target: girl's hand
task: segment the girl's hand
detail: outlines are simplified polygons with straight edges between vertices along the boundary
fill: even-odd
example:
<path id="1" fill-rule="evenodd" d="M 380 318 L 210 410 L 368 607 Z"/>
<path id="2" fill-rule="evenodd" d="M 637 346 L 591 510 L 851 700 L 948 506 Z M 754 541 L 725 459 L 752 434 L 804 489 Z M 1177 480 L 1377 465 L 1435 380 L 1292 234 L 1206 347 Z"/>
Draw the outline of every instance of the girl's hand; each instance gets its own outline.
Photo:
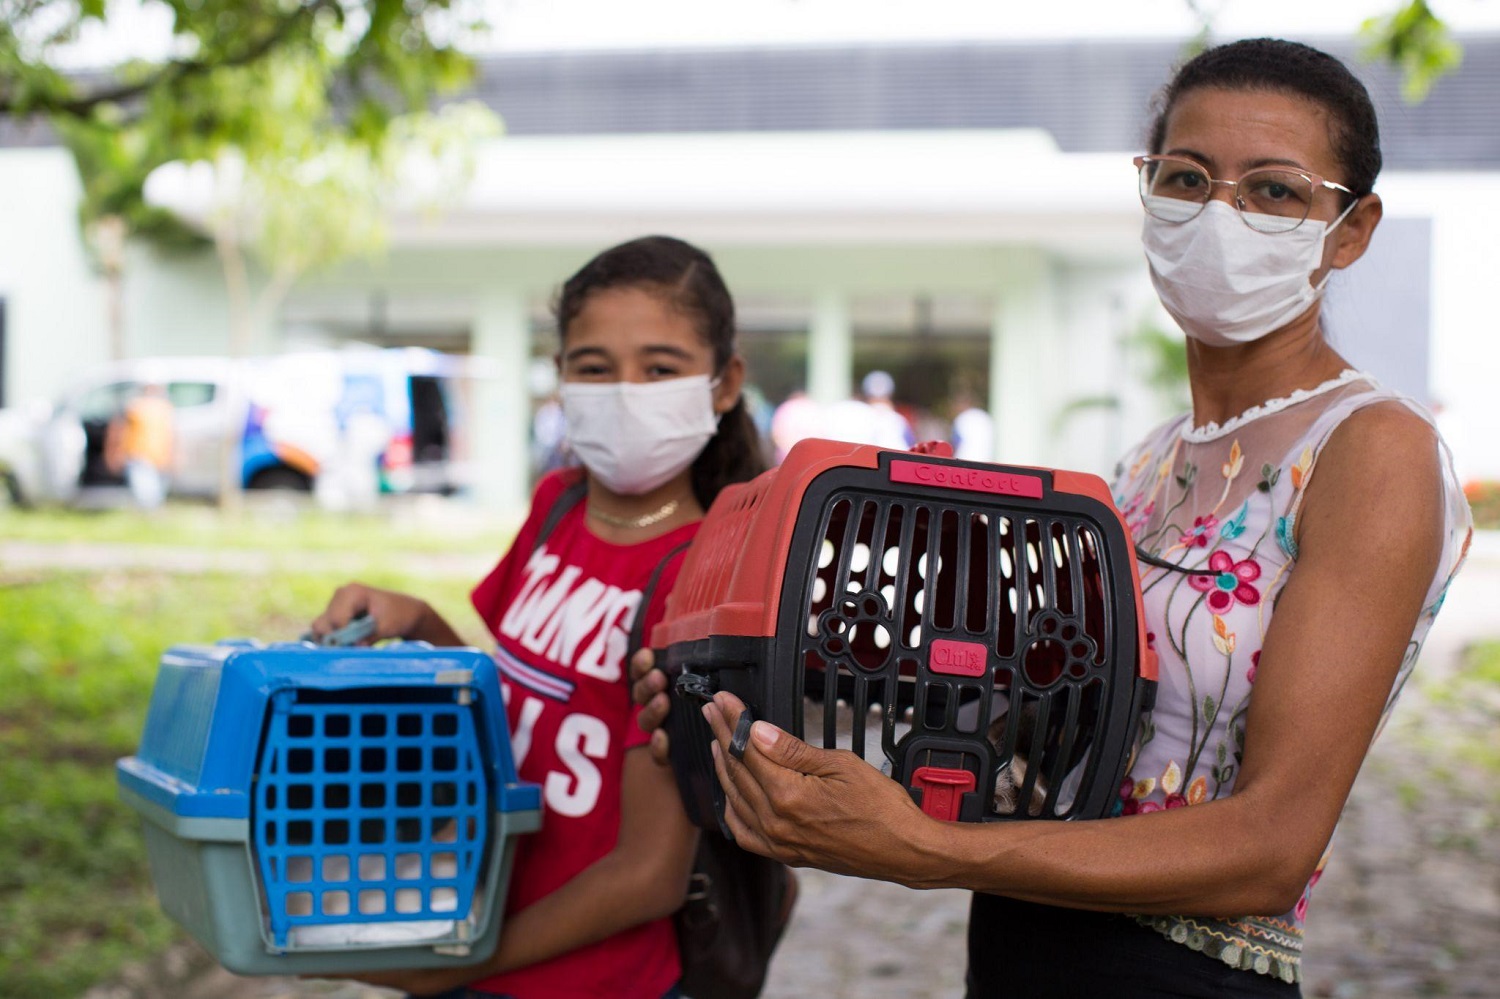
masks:
<path id="1" fill-rule="evenodd" d="M 362 614 L 367 614 L 374 620 L 375 628 L 371 636 L 359 644 L 368 645 L 383 639 L 400 638 L 430 641 L 438 645 L 457 645 L 463 643 L 425 602 L 411 595 L 381 589 L 357 582 L 351 582 L 337 589 L 323 613 L 312 622 L 310 631 L 317 638 L 336 630 Z"/>
<path id="2" fill-rule="evenodd" d="M 671 708 L 670 698 L 667 692 L 667 678 L 664 672 L 654 668 L 654 654 L 649 648 L 642 648 L 631 658 L 630 673 L 632 680 L 632 700 L 643 708 L 639 718 L 639 724 L 643 731 L 651 733 L 650 748 L 652 757 L 658 764 L 665 765 L 669 764 L 669 737 L 663 727 Z"/>
<path id="3" fill-rule="evenodd" d="M 755 721 L 742 760 L 729 755 L 730 742 L 744 706 L 734 695 L 721 691 L 703 709 L 716 737 L 712 746 L 718 778 L 726 794 L 726 821 L 739 846 L 796 866 L 810 866 L 837 873 L 909 883 L 901 862 L 913 852 L 922 824 L 936 822 L 924 815 L 901 786 L 849 751 L 817 749 L 766 722 Z"/>

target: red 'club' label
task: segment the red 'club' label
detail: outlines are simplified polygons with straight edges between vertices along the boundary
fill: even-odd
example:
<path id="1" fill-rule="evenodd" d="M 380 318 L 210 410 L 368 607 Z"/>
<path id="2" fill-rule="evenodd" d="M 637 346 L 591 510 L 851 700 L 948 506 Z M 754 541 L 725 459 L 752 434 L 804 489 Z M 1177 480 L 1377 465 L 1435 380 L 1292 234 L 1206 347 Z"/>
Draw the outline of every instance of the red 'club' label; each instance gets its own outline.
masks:
<path id="1" fill-rule="evenodd" d="M 1039 477 L 995 468 L 973 468 L 893 459 L 890 465 L 889 481 L 1040 499 L 1043 495 L 1043 483 Z"/>
<path id="2" fill-rule="evenodd" d="M 935 673 L 967 677 L 980 677 L 984 675 L 986 662 L 986 648 L 983 644 L 941 639 L 932 641 L 928 657 L 928 669 Z"/>

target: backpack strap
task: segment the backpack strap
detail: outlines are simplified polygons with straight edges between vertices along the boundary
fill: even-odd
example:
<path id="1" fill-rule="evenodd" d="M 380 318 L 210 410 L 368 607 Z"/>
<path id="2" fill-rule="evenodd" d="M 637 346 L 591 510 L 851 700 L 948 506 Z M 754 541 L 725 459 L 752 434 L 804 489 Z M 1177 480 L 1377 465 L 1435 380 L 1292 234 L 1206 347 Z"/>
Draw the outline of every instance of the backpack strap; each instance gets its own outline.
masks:
<path id="1" fill-rule="evenodd" d="M 566 487 L 553 503 L 546 516 L 533 543 L 533 551 L 540 547 L 555 529 L 566 514 L 584 500 L 587 494 L 587 480 L 581 477 L 578 481 Z"/>
<path id="2" fill-rule="evenodd" d="M 631 627 L 627 648 L 627 661 L 643 647 L 645 623 L 650 605 L 663 573 L 668 565 L 691 545 L 691 539 L 681 543 L 668 552 L 654 570 L 643 590 L 637 613 Z"/>

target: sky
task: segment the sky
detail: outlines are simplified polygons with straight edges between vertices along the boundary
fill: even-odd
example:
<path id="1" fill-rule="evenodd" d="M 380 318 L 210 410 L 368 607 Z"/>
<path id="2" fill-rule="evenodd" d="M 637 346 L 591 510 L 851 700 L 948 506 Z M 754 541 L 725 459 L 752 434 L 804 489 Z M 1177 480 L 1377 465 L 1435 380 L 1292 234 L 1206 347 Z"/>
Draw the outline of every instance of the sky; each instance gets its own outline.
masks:
<path id="1" fill-rule="evenodd" d="M 479 52 L 518 52 L 590 49 L 822 44 L 983 39 L 1187 38 L 1200 24 L 1188 0 L 1064 0 L 1057 2 L 1002 0 L 458 0 L 483 13 L 491 32 L 470 47 Z M 1196 0 L 1196 6 L 1212 15 L 1216 38 L 1253 35 L 1352 36 L 1365 19 L 1395 9 L 1401 0 Z M 165 5 L 147 0 L 111 0 L 108 30 L 92 30 L 61 56 L 67 68 L 99 67 L 133 56 L 159 58 L 170 50 L 170 17 Z M 1458 32 L 1500 33 L 1500 0 L 1429 0 L 1430 6 Z"/>

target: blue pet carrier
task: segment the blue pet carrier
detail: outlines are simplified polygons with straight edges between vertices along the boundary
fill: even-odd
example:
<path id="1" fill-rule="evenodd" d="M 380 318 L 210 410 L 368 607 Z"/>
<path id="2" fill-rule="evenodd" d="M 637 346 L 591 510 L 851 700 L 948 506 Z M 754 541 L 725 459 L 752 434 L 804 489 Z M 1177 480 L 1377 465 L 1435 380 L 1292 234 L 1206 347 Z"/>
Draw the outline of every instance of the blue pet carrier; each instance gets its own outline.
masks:
<path id="1" fill-rule="evenodd" d="M 477 964 L 493 953 L 499 935 L 515 836 L 540 827 L 540 788 L 517 782 L 495 666 L 482 651 L 403 643 L 376 649 L 330 649 L 299 643 L 223 642 L 217 646 L 175 646 L 162 658 L 138 755 L 118 761 L 121 797 L 142 815 L 152 873 L 162 906 L 230 970 L 242 974 L 331 974 Z"/>

